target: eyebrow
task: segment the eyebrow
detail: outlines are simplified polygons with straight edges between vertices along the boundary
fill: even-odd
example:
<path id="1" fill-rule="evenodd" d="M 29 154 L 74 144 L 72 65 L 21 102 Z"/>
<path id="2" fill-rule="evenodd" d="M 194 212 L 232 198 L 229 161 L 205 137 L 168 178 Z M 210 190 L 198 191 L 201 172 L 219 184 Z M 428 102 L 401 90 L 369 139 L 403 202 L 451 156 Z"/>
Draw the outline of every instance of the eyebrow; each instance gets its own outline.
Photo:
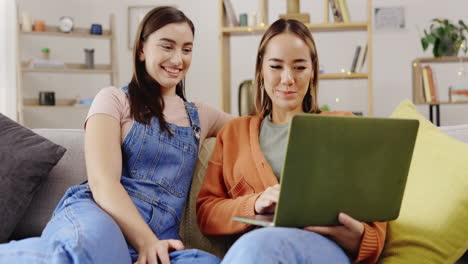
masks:
<path id="1" fill-rule="evenodd" d="M 272 58 L 267 61 L 280 62 L 282 62 L 280 63 L 284 62 L 284 60 L 276 58 Z M 301 62 L 308 62 L 308 60 L 304 59 L 296 59 L 292 62 L 294 63 Z"/>
<path id="2" fill-rule="evenodd" d="M 165 38 L 161 38 L 160 41 L 166 41 L 171 43 L 176 44 L 176 41 L 175 41 L 171 39 Z M 193 45 L 193 42 L 187 42 L 183 44 L 184 46 L 187 45 Z"/>

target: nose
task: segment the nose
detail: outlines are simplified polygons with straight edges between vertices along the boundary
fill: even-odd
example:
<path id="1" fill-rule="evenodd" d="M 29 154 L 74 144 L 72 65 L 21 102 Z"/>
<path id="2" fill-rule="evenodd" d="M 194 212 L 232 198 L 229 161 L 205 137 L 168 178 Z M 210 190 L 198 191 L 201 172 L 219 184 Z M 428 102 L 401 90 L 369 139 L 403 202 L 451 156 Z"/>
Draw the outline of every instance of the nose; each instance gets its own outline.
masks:
<path id="1" fill-rule="evenodd" d="M 182 64 L 182 51 L 180 51 L 176 50 L 172 55 L 170 59 L 171 65 L 172 63 L 175 67 L 176 66 L 180 67 Z"/>
<path id="2" fill-rule="evenodd" d="M 281 84 L 288 87 L 288 86 L 292 86 L 294 83 L 294 79 L 293 74 L 291 70 L 291 69 L 286 68 L 282 73 L 281 76 Z"/>

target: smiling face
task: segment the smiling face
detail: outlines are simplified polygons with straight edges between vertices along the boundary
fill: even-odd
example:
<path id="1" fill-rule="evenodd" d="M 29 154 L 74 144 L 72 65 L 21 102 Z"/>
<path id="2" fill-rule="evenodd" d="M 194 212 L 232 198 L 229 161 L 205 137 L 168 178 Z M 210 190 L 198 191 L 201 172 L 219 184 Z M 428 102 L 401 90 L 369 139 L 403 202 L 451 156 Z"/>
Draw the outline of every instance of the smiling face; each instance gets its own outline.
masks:
<path id="1" fill-rule="evenodd" d="M 302 104 L 309 87 L 313 74 L 313 70 L 309 46 L 305 42 L 297 36 L 291 33 L 282 33 L 273 37 L 268 43 L 263 57 L 262 70 L 263 84 L 265 90 L 272 102 L 272 115 L 274 116 L 279 113 L 284 114 L 299 113 L 303 112 Z"/>
<path id="2" fill-rule="evenodd" d="M 139 61 L 144 61 L 146 69 L 149 75 L 161 85 L 161 91 L 163 95 L 175 95 L 176 85 L 181 82 L 190 66 L 192 58 L 193 38 L 193 34 L 190 26 L 186 23 L 172 23 L 161 28 L 150 34 L 150 35 L 143 44 L 142 50 L 139 56 Z"/>

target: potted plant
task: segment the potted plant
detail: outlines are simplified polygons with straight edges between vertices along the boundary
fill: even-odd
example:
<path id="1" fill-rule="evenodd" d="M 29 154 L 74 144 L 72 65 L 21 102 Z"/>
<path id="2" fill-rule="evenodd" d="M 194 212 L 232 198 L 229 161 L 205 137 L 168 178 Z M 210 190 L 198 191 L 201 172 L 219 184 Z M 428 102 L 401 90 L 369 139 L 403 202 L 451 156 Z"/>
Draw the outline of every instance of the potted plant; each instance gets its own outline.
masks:
<path id="1" fill-rule="evenodd" d="M 432 44 L 433 46 L 433 54 L 435 57 L 446 56 L 456 56 L 461 47 L 465 54 L 468 48 L 466 35 L 468 32 L 468 28 L 466 24 L 461 20 L 458 21 L 458 25 L 452 23 L 447 19 L 433 19 L 431 24 L 429 30 L 424 29 L 424 35 L 421 39 L 422 46 L 424 51 Z"/>

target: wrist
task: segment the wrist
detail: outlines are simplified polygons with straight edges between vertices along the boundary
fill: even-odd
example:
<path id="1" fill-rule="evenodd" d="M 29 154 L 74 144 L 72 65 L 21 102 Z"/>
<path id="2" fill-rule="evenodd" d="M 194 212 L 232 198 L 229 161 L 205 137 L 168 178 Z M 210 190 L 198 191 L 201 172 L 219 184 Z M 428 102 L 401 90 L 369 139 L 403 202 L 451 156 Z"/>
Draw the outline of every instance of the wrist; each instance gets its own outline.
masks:
<path id="1" fill-rule="evenodd" d="M 160 240 L 152 233 L 144 236 L 141 236 L 141 239 L 138 239 L 135 243 L 134 247 L 137 252 L 140 252 L 141 250 L 149 245 L 154 244 Z"/>

